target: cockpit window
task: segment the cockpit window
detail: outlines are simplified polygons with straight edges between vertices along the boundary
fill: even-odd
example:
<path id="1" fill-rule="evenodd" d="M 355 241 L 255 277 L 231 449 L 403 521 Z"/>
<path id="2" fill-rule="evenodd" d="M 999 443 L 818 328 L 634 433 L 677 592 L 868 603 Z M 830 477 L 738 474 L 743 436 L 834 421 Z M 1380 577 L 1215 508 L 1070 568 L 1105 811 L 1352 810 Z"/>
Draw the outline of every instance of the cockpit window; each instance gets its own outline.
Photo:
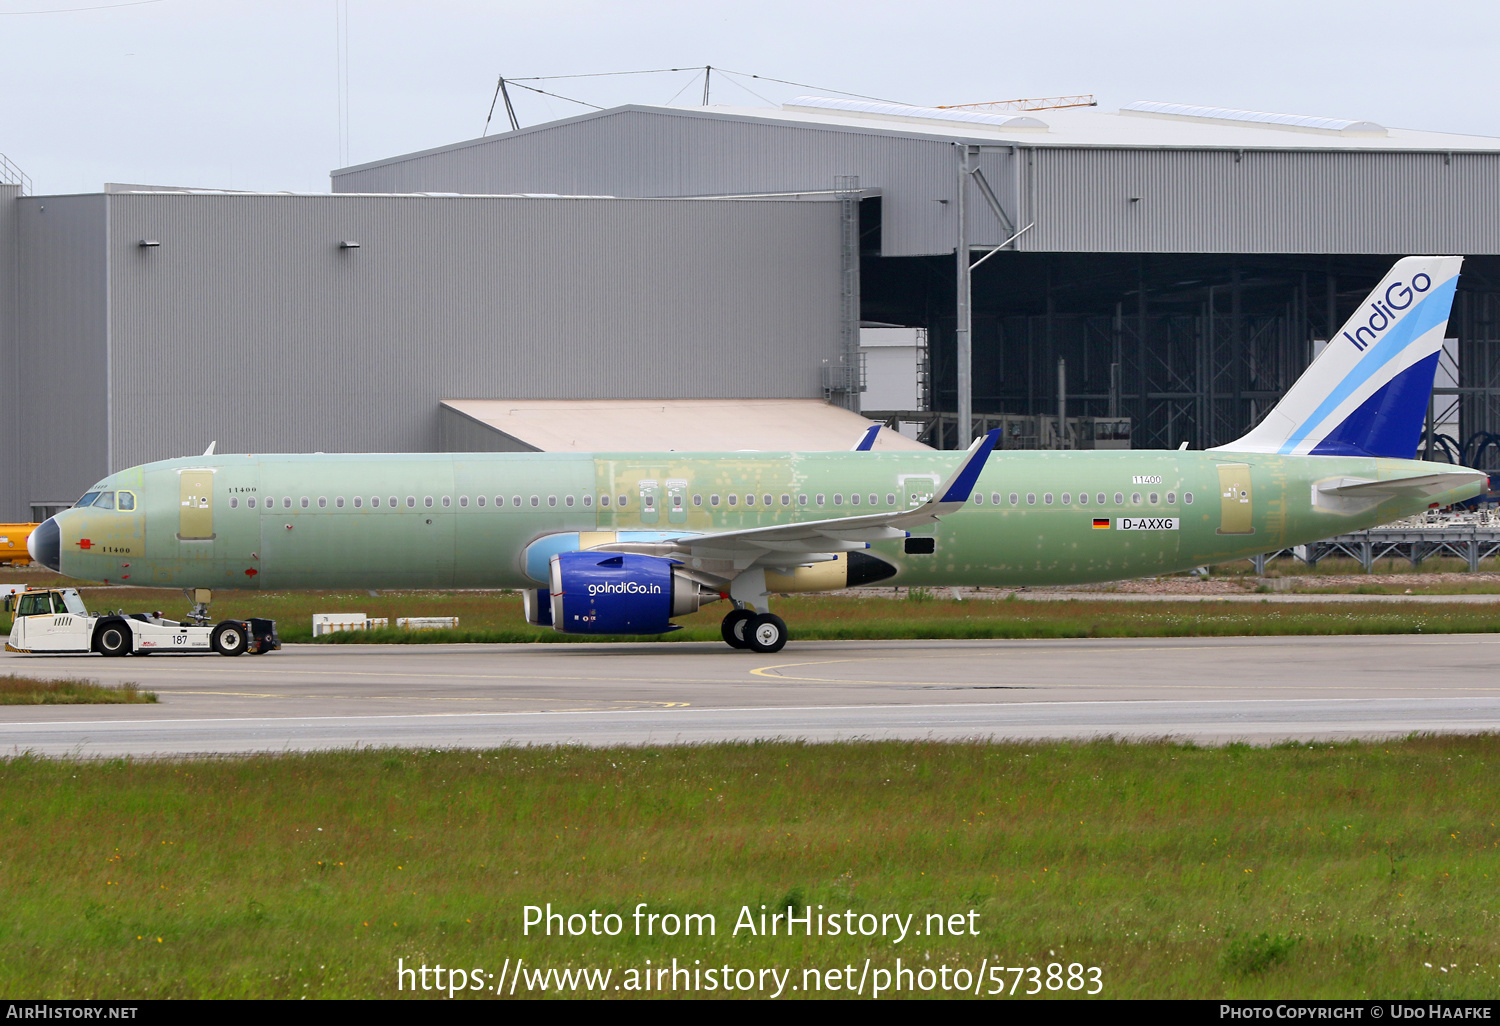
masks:
<path id="1" fill-rule="evenodd" d="M 95 508 L 104 509 L 113 509 L 115 505 L 115 493 L 111 491 L 99 492 L 97 499 L 93 504 Z"/>
<path id="2" fill-rule="evenodd" d="M 93 505 L 100 493 L 97 491 L 91 491 L 82 496 L 75 505 L 75 508 L 81 508 Z"/>
<path id="3" fill-rule="evenodd" d="M 122 511 L 133 511 L 135 508 L 135 494 L 130 491 L 122 490 L 117 493 L 117 508 Z"/>

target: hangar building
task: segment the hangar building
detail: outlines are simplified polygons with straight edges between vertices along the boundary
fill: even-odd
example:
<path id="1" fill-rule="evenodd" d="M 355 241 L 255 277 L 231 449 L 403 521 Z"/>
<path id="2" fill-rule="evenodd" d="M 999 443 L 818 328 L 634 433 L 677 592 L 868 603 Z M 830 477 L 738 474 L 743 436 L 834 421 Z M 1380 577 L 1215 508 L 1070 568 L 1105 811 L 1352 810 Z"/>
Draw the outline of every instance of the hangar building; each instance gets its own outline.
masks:
<path id="1" fill-rule="evenodd" d="M 929 442 L 949 447 L 1006 416 L 1011 444 L 1105 444 L 1077 432 L 1074 421 L 1125 421 L 1134 447 L 1208 446 L 1236 437 L 1269 407 L 1397 255 L 1439 252 L 1468 256 L 1450 328 L 1453 344 L 1430 444 L 1482 468 L 1500 464 L 1500 140 L 1390 128 L 1366 122 L 1153 103 L 1037 110 L 926 108 L 804 97 L 780 109 L 627 106 L 333 172 L 333 195 L 252 194 L 120 185 L 85 196 L 24 196 L 19 185 L 0 185 L 0 404 L 13 445 L 0 448 L 0 519 L 21 518 L 70 499 L 108 470 L 219 445 L 220 451 L 540 448 L 575 440 L 558 422 L 620 423 L 569 401 L 662 400 L 676 411 L 658 421 L 700 448 L 717 432 L 748 442 L 778 415 L 734 400 L 830 402 L 859 411 L 876 328 L 909 329 L 915 377 L 912 409 L 862 411 L 879 419 L 916 424 Z M 516 426 L 550 415 L 534 439 Z"/>

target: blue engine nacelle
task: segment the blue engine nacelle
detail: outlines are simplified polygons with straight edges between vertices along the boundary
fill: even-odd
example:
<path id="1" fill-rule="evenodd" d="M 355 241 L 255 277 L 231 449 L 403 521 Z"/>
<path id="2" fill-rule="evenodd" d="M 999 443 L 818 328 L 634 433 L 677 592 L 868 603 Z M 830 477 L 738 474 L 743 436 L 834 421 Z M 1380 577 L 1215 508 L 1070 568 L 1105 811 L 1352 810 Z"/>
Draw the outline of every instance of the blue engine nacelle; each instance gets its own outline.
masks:
<path id="1" fill-rule="evenodd" d="M 560 632 L 584 634 L 661 634 L 677 629 L 670 617 L 695 612 L 703 601 L 719 597 L 683 574 L 674 560 L 655 556 L 593 552 L 566 552 L 551 556 L 549 567 L 552 627 Z"/>

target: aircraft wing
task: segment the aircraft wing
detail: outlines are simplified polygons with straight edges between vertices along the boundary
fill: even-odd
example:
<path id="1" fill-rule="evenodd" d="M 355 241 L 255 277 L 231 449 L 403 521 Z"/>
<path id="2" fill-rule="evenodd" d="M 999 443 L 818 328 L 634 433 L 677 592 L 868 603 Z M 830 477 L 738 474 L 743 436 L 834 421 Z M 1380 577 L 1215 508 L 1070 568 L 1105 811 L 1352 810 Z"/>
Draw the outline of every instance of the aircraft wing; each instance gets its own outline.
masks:
<path id="1" fill-rule="evenodd" d="M 913 508 L 852 516 L 698 535 L 687 535 L 657 543 L 617 543 L 601 545 L 590 551 L 627 551 L 694 560 L 697 568 L 716 576 L 729 577 L 752 566 L 795 566 L 833 558 L 836 553 L 864 549 L 872 542 L 905 538 L 908 528 L 934 523 L 944 515 L 957 511 L 967 502 L 999 436 L 998 428 L 973 443 L 956 469 L 927 502 Z"/>

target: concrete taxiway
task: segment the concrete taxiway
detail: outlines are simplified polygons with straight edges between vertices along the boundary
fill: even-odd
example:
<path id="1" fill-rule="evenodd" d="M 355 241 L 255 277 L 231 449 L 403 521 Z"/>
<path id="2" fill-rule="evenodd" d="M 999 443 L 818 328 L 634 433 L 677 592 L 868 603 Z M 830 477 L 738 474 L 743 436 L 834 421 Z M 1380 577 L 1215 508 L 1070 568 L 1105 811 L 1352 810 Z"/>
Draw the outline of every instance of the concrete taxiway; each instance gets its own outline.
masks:
<path id="1" fill-rule="evenodd" d="M 1493 668 L 1500 655 L 1500 635 L 1038 641 L 798 642 L 774 656 L 759 656 L 713 644 L 294 646 L 263 657 L 169 656 L 134 658 L 7 656 L 0 672 L 137 682 L 162 696 L 158 705 L 0 707 L 0 752 L 58 755 L 179 755 L 382 745 L 487 747 L 512 744 L 682 743 L 742 739 L 1151 737 L 1169 735 L 1209 742 L 1392 736 L 1410 733 L 1500 730 L 1500 689 Z"/>

